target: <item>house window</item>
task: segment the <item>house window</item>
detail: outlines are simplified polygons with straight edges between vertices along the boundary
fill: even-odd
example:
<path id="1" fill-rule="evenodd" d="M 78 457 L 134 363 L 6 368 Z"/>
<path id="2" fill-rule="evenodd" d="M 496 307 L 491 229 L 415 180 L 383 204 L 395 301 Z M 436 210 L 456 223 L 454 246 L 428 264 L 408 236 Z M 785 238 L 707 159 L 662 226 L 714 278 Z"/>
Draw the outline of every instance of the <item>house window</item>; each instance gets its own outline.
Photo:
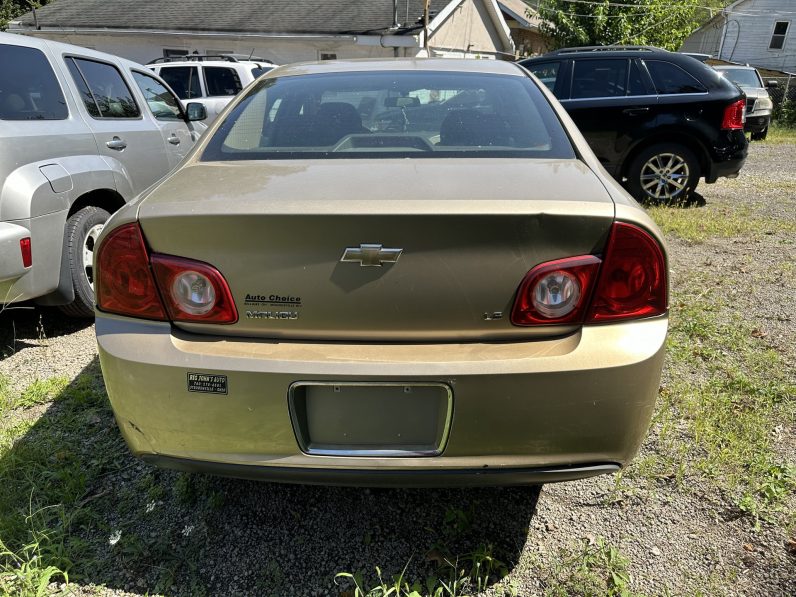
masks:
<path id="1" fill-rule="evenodd" d="M 320 52 L 319 53 L 319 59 L 320 61 L 331 60 L 335 60 L 338 58 L 337 57 L 336 53 Z"/>
<path id="2" fill-rule="evenodd" d="M 769 49 L 775 50 L 779 50 L 783 49 L 790 23 L 787 21 L 777 21 L 775 24 L 769 47 Z"/>
<path id="3" fill-rule="evenodd" d="M 185 56 L 189 54 L 188 50 L 180 49 L 163 49 L 163 57 L 169 58 L 170 57 L 174 57 Z"/>

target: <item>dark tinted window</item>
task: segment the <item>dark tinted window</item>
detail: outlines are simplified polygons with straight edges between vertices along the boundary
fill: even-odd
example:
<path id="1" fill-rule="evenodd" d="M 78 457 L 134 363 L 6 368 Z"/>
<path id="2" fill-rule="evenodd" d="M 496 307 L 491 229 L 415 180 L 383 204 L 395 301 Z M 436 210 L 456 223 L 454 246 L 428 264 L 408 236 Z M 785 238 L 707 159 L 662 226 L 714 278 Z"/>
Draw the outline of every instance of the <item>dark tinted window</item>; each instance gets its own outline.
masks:
<path id="1" fill-rule="evenodd" d="M 183 119 L 181 110 L 177 99 L 169 90 L 153 77 L 133 70 L 133 76 L 145 99 L 150 110 L 155 118 L 159 120 L 175 121 Z"/>
<path id="2" fill-rule="evenodd" d="M 601 59 L 599 60 L 575 60 L 571 97 L 575 99 L 582 98 L 626 96 L 626 87 L 628 75 L 628 59 Z"/>
<path id="3" fill-rule="evenodd" d="M 204 69 L 205 80 L 208 96 L 235 96 L 242 88 L 240 80 L 235 70 L 227 67 L 212 67 L 206 66 Z"/>
<path id="4" fill-rule="evenodd" d="M 630 70 L 628 90 L 628 95 L 634 96 L 650 94 L 653 90 L 648 89 L 647 85 L 644 79 L 640 68 L 634 59 L 630 64 Z"/>
<path id="5" fill-rule="evenodd" d="M 171 87 L 180 99 L 189 99 L 201 97 L 201 91 L 198 70 L 196 66 L 176 66 L 172 67 L 165 67 L 160 70 L 159 74 L 164 81 Z"/>
<path id="6" fill-rule="evenodd" d="M 769 47 L 769 49 L 783 49 L 789 26 L 789 21 L 777 21 L 775 25 Z"/>
<path id="7" fill-rule="evenodd" d="M 707 91 L 705 87 L 691 75 L 676 65 L 667 62 L 651 60 L 645 62 L 659 94 L 673 94 L 702 93 Z"/>
<path id="8" fill-rule="evenodd" d="M 273 69 L 273 67 L 269 67 L 265 66 L 263 67 L 258 67 L 252 68 L 251 72 L 254 78 L 257 78 Z"/>
<path id="9" fill-rule="evenodd" d="M 575 158 L 574 151 L 550 105 L 537 86 L 528 77 L 456 72 L 398 72 L 336 73 L 261 79 L 232 110 L 211 139 L 202 158 L 207 161 L 224 160 L 338 158 L 529 157 L 552 158 Z"/>
<path id="10" fill-rule="evenodd" d="M 68 112 L 64 96 L 50 64 L 44 54 L 39 49 L 0 44 L 0 120 L 60 120 L 68 118 Z"/>
<path id="11" fill-rule="evenodd" d="M 525 67 L 541 81 L 546 87 L 552 91 L 554 90 L 561 63 L 557 62 L 550 62 L 548 63 L 542 63 L 525 65 Z"/>
<path id="12" fill-rule="evenodd" d="M 96 118 L 135 118 L 140 116 L 140 111 L 133 97 L 132 93 L 119 72 L 114 66 L 109 64 L 81 58 L 67 58 L 67 65 L 81 93 L 85 105 L 90 115 Z"/>

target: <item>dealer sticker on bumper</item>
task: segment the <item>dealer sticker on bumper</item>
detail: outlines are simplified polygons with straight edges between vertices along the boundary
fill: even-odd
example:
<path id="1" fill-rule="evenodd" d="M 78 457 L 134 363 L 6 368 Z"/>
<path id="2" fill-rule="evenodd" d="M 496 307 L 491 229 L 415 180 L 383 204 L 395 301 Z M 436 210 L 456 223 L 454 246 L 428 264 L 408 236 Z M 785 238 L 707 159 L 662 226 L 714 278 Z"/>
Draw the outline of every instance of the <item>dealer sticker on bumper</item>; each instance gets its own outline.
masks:
<path id="1" fill-rule="evenodd" d="M 228 394 L 227 376 L 221 375 L 199 373 L 187 372 L 187 388 L 189 392 L 196 392 L 216 394 Z"/>

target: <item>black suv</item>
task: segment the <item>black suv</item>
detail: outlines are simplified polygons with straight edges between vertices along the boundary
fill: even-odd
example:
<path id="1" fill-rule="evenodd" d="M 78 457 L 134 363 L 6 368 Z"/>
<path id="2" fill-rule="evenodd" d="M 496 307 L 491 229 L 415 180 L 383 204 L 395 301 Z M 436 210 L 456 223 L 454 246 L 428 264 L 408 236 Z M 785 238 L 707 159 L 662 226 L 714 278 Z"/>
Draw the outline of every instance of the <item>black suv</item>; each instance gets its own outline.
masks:
<path id="1" fill-rule="evenodd" d="M 674 201 L 685 199 L 703 176 L 708 184 L 720 177 L 736 177 L 746 159 L 748 143 L 744 134 L 745 96 L 739 89 L 708 66 L 691 57 L 652 47 L 587 47 L 563 49 L 519 62 L 552 91 L 573 119 L 605 168 L 639 200 Z"/>

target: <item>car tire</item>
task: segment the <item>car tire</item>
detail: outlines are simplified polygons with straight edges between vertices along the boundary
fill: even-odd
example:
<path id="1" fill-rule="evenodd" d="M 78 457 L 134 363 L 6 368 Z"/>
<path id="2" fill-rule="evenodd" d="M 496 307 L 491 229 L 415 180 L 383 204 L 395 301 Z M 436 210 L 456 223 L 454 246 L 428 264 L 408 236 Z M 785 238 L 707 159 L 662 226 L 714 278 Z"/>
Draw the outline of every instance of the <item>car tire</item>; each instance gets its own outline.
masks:
<path id="1" fill-rule="evenodd" d="M 93 263 L 93 251 L 95 243 L 110 215 L 106 210 L 92 206 L 88 206 L 76 212 L 67 220 L 64 239 L 64 250 L 67 254 L 72 284 L 74 291 L 74 301 L 69 304 L 60 306 L 59 309 L 68 316 L 78 318 L 90 318 L 94 316 Z"/>
<path id="2" fill-rule="evenodd" d="M 751 140 L 756 141 L 761 141 L 766 139 L 768 131 L 768 126 L 761 131 L 757 132 L 752 132 L 751 135 Z"/>
<path id="3" fill-rule="evenodd" d="M 695 189 L 701 176 L 701 169 L 696 155 L 687 147 L 673 143 L 660 143 L 642 150 L 631 162 L 627 175 L 627 189 L 639 202 L 666 203 L 672 204 L 685 201 Z"/>

